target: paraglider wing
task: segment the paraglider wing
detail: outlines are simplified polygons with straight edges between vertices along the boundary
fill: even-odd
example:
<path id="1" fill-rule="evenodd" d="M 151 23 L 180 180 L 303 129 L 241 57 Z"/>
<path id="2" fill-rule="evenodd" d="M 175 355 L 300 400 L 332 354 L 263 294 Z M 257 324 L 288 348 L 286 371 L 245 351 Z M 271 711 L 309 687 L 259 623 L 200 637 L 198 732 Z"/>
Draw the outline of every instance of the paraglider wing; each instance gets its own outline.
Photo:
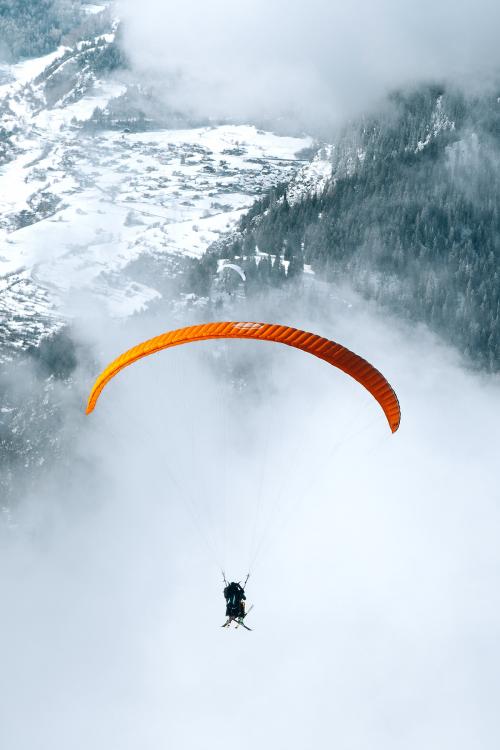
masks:
<path id="1" fill-rule="evenodd" d="M 104 387 L 118 372 L 139 359 L 164 349 L 192 342 L 210 339 L 248 339 L 268 341 L 285 344 L 313 355 L 340 369 L 356 380 L 369 391 L 382 407 L 392 432 L 398 429 L 401 417 L 399 404 L 396 394 L 384 376 L 365 360 L 340 344 L 309 332 L 286 326 L 263 323 L 245 322 L 217 322 L 186 327 L 168 332 L 139 344 L 118 357 L 99 375 L 89 396 L 86 413 L 92 412 Z"/>
<path id="2" fill-rule="evenodd" d="M 231 263 L 223 263 L 218 270 L 218 273 L 222 273 L 226 269 L 230 269 L 238 273 L 244 283 L 246 280 L 246 276 L 243 270 L 239 265 Z"/>

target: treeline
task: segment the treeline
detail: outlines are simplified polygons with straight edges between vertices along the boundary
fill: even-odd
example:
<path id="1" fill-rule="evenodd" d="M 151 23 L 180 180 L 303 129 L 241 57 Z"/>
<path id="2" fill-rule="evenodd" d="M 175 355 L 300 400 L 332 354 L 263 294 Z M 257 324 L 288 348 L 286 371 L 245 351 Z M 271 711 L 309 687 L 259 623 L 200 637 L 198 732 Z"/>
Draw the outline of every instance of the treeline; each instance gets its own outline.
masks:
<path id="1" fill-rule="evenodd" d="M 112 43 L 101 37 L 94 41 L 81 42 L 77 50 L 70 49 L 50 66 L 36 79 L 36 83 L 42 83 L 48 107 L 53 106 L 63 98 L 77 100 L 83 96 L 93 87 L 96 78 L 102 78 L 120 69 L 127 69 L 129 65 L 128 59 L 124 52 L 120 43 L 119 33 Z"/>
<path id="2" fill-rule="evenodd" d="M 77 350 L 71 332 L 66 329 L 61 329 L 26 351 L 13 354 L 12 361 L 0 364 L 0 387 L 2 391 L 2 407 L 0 414 L 0 512 L 14 505 L 26 491 L 36 491 L 37 486 L 54 471 L 54 461 L 60 466 L 64 463 L 67 452 L 65 445 L 69 435 L 62 432 L 66 422 L 68 403 L 75 386 L 71 378 L 79 360 L 87 363 L 90 356 L 87 351 Z"/>
<path id="3" fill-rule="evenodd" d="M 272 191 L 241 220 L 239 242 L 245 255 L 258 250 L 284 256 L 298 269 L 307 262 L 320 277 L 333 282 L 347 277 L 358 290 L 399 314 L 425 322 L 485 368 L 500 370 L 500 109 L 496 93 L 468 98 L 457 91 L 426 87 L 405 95 L 400 93 L 392 96 L 387 109 L 373 117 L 351 124 L 336 136 L 332 167 L 333 177 L 321 195 L 312 195 L 291 206 L 284 185 Z"/>
<path id="4" fill-rule="evenodd" d="M 9 161 L 14 151 L 14 146 L 12 140 L 13 132 L 4 128 L 0 126 L 0 166 L 5 163 Z M 1 109 L 0 114 L 1 116 Z"/>
<path id="5" fill-rule="evenodd" d="M 91 118 L 84 123 L 84 129 L 101 130 L 107 129 L 134 132 L 141 132 L 160 129 L 174 129 L 205 126 L 208 120 L 200 118 L 196 118 L 176 110 L 171 109 L 165 102 L 161 89 L 154 85 L 134 84 L 129 82 L 126 91 L 121 95 L 111 100 L 104 109 L 96 107 Z M 123 69 L 129 64 L 117 41 L 115 46 L 121 56 L 116 60 Z"/>
<path id="6" fill-rule="evenodd" d="M 0 59 L 6 62 L 14 62 L 20 59 L 44 55 L 56 49 L 65 35 L 81 23 L 81 0 L 0 0 Z"/>
<path id="7" fill-rule="evenodd" d="M 266 289 L 282 287 L 286 283 L 298 277 L 302 273 L 303 267 L 294 257 L 289 261 L 283 256 L 255 255 L 255 247 L 252 255 L 242 256 L 241 244 L 237 241 L 230 246 L 216 252 L 207 253 L 200 259 L 188 259 L 183 274 L 182 290 L 203 297 L 211 297 L 218 287 L 214 283 L 217 279 L 217 258 L 223 258 L 239 265 L 245 273 L 244 292 L 246 297 L 264 293 Z M 236 274 L 225 279 L 225 286 L 230 290 L 236 289 L 241 283 L 240 277 Z"/>

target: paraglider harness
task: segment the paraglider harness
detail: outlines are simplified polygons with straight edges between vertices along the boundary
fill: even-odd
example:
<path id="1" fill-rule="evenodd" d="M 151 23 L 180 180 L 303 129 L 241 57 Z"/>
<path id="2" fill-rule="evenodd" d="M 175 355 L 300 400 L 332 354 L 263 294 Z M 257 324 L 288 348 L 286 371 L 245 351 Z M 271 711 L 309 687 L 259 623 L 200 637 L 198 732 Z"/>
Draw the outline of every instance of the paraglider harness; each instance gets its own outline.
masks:
<path id="1" fill-rule="evenodd" d="M 242 622 L 248 613 L 245 610 L 245 599 L 246 601 L 245 588 L 250 574 L 248 574 L 243 584 L 239 582 L 228 582 L 223 571 L 223 578 L 225 586 L 223 593 L 226 601 L 226 614 L 227 620 L 222 627 L 228 627 L 234 621 L 237 628 L 240 624 L 246 629 L 251 630 Z"/>

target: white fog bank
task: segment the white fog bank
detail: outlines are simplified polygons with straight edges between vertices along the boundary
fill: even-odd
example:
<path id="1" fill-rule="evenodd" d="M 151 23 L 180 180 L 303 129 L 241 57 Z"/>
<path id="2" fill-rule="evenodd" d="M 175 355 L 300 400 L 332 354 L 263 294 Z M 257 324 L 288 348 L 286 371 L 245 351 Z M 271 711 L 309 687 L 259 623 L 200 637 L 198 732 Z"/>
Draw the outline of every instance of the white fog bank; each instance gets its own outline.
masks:
<path id="1" fill-rule="evenodd" d="M 146 75 L 146 80 L 163 81 L 166 99 L 174 106 L 201 116 L 240 118 L 251 122 L 281 118 L 307 128 L 328 125 L 365 110 L 392 88 L 422 82 L 451 80 L 462 85 L 482 86 L 498 73 L 500 66 L 500 49 L 497 31 L 500 24 L 500 4 L 491 0 L 434 3 L 428 0 L 419 3 L 391 0 L 359 0 L 353 3 L 325 0 L 300 1 L 276 0 L 272 3 L 256 0 L 251 3 L 238 3 L 222 0 L 209 3 L 191 0 L 181 3 L 158 0 L 122 0 L 119 11 L 124 20 L 125 45 L 135 67 Z"/>
<path id="2" fill-rule="evenodd" d="M 75 413 L 78 440 L 67 448 L 75 469 L 22 501 L 10 529 L 3 529 L 0 562 L 2 617 L 0 645 L 0 746 L 6 750 L 101 750 L 216 749 L 229 741 L 243 748 L 334 746 L 367 750 L 496 749 L 500 740 L 497 716 L 500 666 L 497 646 L 500 622 L 498 598 L 500 505 L 496 466 L 500 443 L 498 382 L 463 370 L 454 354 L 419 327 L 409 330 L 360 303 L 331 314 L 288 309 L 286 321 L 330 336 L 363 354 L 384 372 L 399 393 L 403 414 L 400 432 L 392 436 L 378 407 L 359 386 L 314 358 L 280 346 L 228 342 L 213 360 L 207 342 L 162 353 L 131 367 L 109 384 L 91 418 Z M 250 526 L 258 509 L 261 522 L 268 513 L 271 534 L 255 564 L 248 588 L 253 633 L 222 630 L 224 606 L 218 562 L 204 543 L 212 531 L 229 533 L 228 545 L 215 540 L 216 555 L 225 553 L 228 576 L 243 577 Z M 103 364 L 133 343 L 169 327 L 167 320 L 141 319 L 93 332 Z M 245 377 L 236 391 L 225 383 L 224 366 L 239 366 Z"/>

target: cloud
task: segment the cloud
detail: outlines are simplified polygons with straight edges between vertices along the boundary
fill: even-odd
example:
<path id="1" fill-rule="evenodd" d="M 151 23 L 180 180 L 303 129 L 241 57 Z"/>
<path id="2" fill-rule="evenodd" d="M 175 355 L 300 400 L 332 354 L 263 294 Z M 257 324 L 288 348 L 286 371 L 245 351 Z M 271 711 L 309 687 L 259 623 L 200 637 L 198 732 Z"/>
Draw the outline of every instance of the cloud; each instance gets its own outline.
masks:
<path id="1" fill-rule="evenodd" d="M 245 3 L 216 0 L 208 3 L 193 0 L 177 3 L 158 0 L 122 0 L 121 13 L 125 21 L 125 43 L 137 69 L 152 78 L 163 80 L 166 96 L 171 103 L 203 116 L 232 117 L 254 120 L 285 118 L 308 127 L 329 124 L 361 111 L 385 94 L 391 88 L 423 81 L 451 79 L 462 84 L 483 82 L 499 70 L 500 54 L 496 31 L 500 21 L 500 5 L 490 0 L 435 3 L 430 0 L 414 3 L 391 0 L 357 0 L 353 2 L 276 0 L 271 4 L 262 0 Z"/>
<path id="2" fill-rule="evenodd" d="M 66 459 L 73 472 L 57 472 L 18 506 L 11 529 L 3 529 L 0 562 L 2 600 L 0 745 L 11 750 L 82 748 L 218 748 L 229 737 L 241 747 L 336 745 L 390 750 L 452 747 L 465 750 L 481 736 L 481 748 L 495 748 L 499 742 L 496 699 L 499 669 L 497 642 L 500 612 L 496 595 L 500 563 L 498 483 L 493 471 L 500 447 L 498 382 L 463 370 L 454 354 L 421 328 L 410 329 L 382 316 L 346 289 L 350 306 L 338 298 L 316 296 L 314 310 L 282 298 L 237 311 L 244 317 L 280 315 L 346 343 L 379 366 L 396 387 L 404 410 L 401 431 L 392 436 L 376 403 L 357 384 L 317 360 L 283 347 L 247 341 L 187 346 L 140 361 L 109 384 L 92 416 L 72 415 Z M 248 589 L 254 633 L 221 630 L 224 608 L 219 567 L 222 561 L 229 576 L 242 577 L 256 541 L 263 540 Z M 164 329 L 166 320 L 150 316 L 89 331 L 104 362 L 134 342 Z M 83 391 L 88 375 L 75 384 Z"/>

